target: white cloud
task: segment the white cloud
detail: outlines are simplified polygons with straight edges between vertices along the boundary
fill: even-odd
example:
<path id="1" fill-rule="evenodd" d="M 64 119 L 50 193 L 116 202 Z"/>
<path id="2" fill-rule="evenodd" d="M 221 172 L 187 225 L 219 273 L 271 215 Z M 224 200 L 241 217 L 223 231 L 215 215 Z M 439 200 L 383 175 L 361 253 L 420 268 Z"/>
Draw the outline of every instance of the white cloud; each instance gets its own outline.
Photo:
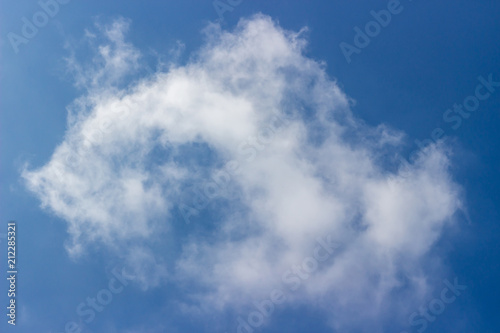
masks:
<path id="1" fill-rule="evenodd" d="M 145 261 L 159 232 L 181 235 L 186 227 L 176 207 L 182 203 L 194 208 L 194 197 L 186 194 L 190 185 L 203 185 L 210 176 L 236 165 L 236 171 L 225 174 L 230 179 L 223 195 L 205 210 L 219 212 L 214 219 L 196 219 L 211 226 L 209 239 L 194 232 L 182 246 L 182 253 L 165 268 L 152 258 L 150 266 L 160 273 L 141 283 L 155 285 L 169 273 L 170 281 L 197 286 L 188 295 L 202 309 L 223 308 L 228 305 L 243 306 L 266 295 L 281 282 L 283 272 L 312 254 L 316 237 L 331 234 L 343 247 L 307 281 L 304 289 L 292 297 L 297 303 L 320 298 L 325 308 L 336 308 L 331 324 L 337 327 L 353 323 L 342 315 L 361 309 L 374 318 L 387 307 L 390 293 L 409 280 L 414 297 L 425 291 L 423 260 L 461 205 L 458 187 L 449 176 L 446 147 L 440 144 L 429 147 L 404 175 L 393 162 L 392 169 L 386 166 L 402 144 L 403 134 L 382 125 L 372 129 L 353 116 L 349 109 L 351 101 L 327 75 L 323 65 L 303 55 L 306 42 L 299 33 L 285 31 L 267 17 L 260 15 L 241 21 L 233 32 L 222 31 L 217 24 L 206 27 L 207 43 L 185 66 L 176 66 L 122 89 L 116 88 L 124 77 L 138 67 L 140 52 L 124 40 L 127 22 L 122 19 L 102 29 L 109 42 L 98 47 L 98 56 L 89 69 L 70 61 L 77 74 L 77 83 L 89 92 L 72 105 L 67 134 L 46 165 L 22 172 L 28 187 L 40 198 L 42 205 L 68 222 L 71 240 L 67 247 L 71 254 L 78 255 L 92 244 L 102 242 L 114 249 L 123 250 L 132 262 Z"/>

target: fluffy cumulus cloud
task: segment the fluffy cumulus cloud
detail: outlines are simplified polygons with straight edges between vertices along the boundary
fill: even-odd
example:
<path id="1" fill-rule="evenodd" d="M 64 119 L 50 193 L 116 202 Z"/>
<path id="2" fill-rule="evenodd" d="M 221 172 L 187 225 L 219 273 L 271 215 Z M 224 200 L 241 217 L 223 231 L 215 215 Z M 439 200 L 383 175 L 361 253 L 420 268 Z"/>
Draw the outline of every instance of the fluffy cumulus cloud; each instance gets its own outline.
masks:
<path id="1" fill-rule="evenodd" d="M 427 292 L 426 257 L 461 205 L 459 188 L 450 177 L 448 152 L 443 144 L 430 146 L 410 165 L 403 166 L 394 158 L 403 144 L 404 135 L 383 125 L 374 128 L 365 124 L 350 112 L 351 101 L 325 71 L 325 65 L 306 56 L 305 30 L 297 32 L 286 31 L 266 16 L 259 15 L 240 22 L 233 32 L 225 31 L 215 24 L 205 28 L 205 45 L 183 65 L 173 65 L 139 80 L 133 73 L 140 67 L 141 53 L 124 39 L 128 24 L 124 19 L 99 28 L 102 38 L 86 33 L 96 52 L 95 58 L 84 66 L 73 60 L 68 61 L 79 87 L 85 88 L 86 93 L 69 107 L 68 127 L 64 140 L 54 151 L 48 163 L 38 168 L 27 167 L 22 173 L 28 187 L 40 198 L 42 206 L 67 222 L 70 237 L 67 246 L 70 255 L 78 256 L 93 246 L 103 243 L 132 262 L 142 262 L 140 281 L 144 285 L 156 285 L 165 280 L 178 285 L 188 295 L 181 302 L 183 311 L 201 313 L 217 309 L 243 309 L 253 301 L 270 298 L 270 291 L 279 289 L 285 292 L 286 304 L 306 304 L 328 312 L 327 318 L 334 327 L 353 325 L 362 317 L 368 322 L 393 312 L 396 303 L 419 298 Z M 163 252 L 154 247 L 163 240 L 177 244 Z"/>

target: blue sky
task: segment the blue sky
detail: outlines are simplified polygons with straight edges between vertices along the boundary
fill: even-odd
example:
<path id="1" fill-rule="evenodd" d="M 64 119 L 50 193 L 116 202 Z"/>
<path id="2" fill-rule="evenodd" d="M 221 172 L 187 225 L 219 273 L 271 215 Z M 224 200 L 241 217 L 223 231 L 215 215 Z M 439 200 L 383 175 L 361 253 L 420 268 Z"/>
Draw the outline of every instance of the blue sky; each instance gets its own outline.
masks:
<path id="1" fill-rule="evenodd" d="M 6 324 L 7 280 L 0 282 L 3 309 L 1 332 L 283 332 L 499 332 L 499 250 L 500 93 L 500 4 L 493 1 L 265 1 L 120 1 L 30 1 L 2 3 L 1 17 L 0 208 L 1 233 L 6 233 L 8 220 L 17 220 L 17 327 Z M 4 255 L 0 266 L 6 275 L 7 239 L 0 238 Z M 41 20 L 36 32 L 28 29 L 34 20 Z"/>

